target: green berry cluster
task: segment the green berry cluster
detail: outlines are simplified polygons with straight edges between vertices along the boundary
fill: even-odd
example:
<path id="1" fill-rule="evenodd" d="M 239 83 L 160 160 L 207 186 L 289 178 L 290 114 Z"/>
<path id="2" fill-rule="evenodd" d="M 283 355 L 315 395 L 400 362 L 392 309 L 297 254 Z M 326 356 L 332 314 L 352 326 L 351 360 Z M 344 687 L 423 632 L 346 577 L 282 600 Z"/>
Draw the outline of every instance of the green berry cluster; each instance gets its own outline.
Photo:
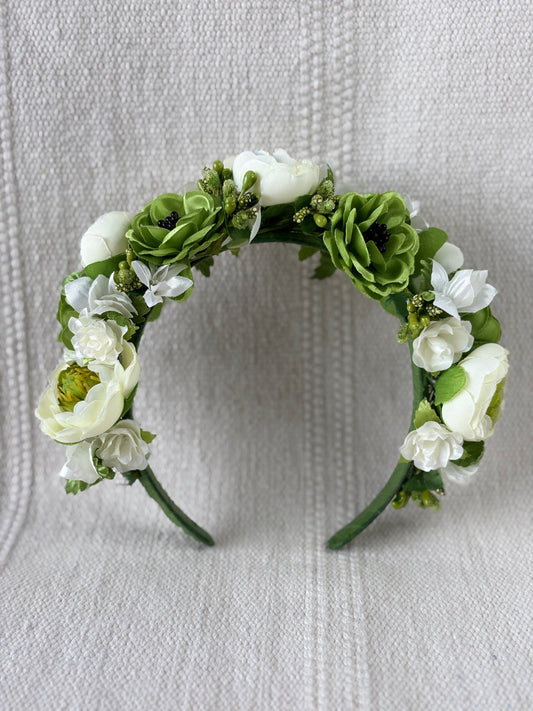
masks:
<path id="1" fill-rule="evenodd" d="M 230 218 L 232 226 L 238 229 L 246 229 L 251 221 L 257 217 L 257 205 L 260 199 L 257 194 L 250 192 L 257 180 L 257 174 L 251 170 L 245 174 L 241 191 L 239 192 L 233 179 L 232 171 L 224 167 L 222 161 L 216 160 L 211 169 L 206 167 L 203 170 L 203 178 L 196 183 L 199 189 L 213 196 L 218 203 L 223 205 L 225 214 Z"/>
<path id="2" fill-rule="evenodd" d="M 415 295 L 406 302 L 408 312 L 407 323 L 401 326 L 398 333 L 398 341 L 402 343 L 410 339 L 414 339 L 418 337 L 423 329 L 430 324 L 432 320 L 437 320 L 442 316 L 444 312 L 433 304 L 434 294 L 428 290 L 419 294 Z"/>
<path id="3" fill-rule="evenodd" d="M 142 288 L 142 284 L 130 264 L 137 258 L 131 247 L 128 246 L 126 253 L 126 260 L 119 262 L 117 270 L 113 273 L 113 277 L 117 290 L 121 292 L 126 292 Z"/>
<path id="4" fill-rule="evenodd" d="M 338 197 L 335 196 L 334 189 L 334 181 L 330 178 L 326 178 L 320 184 L 317 189 L 316 193 L 312 196 L 308 205 L 301 208 L 295 213 L 293 219 L 297 224 L 301 224 L 307 215 L 312 215 L 316 225 L 321 229 L 325 228 L 327 224 L 328 216 L 334 213 L 338 203 Z"/>
<path id="5" fill-rule="evenodd" d="M 419 491 L 407 491 L 401 488 L 392 502 L 392 506 L 397 510 L 406 506 L 410 498 L 418 505 L 422 508 L 431 508 L 437 511 L 440 507 L 440 502 L 435 493 L 443 495 L 445 490 L 440 489 L 433 492 L 429 490 Z"/>

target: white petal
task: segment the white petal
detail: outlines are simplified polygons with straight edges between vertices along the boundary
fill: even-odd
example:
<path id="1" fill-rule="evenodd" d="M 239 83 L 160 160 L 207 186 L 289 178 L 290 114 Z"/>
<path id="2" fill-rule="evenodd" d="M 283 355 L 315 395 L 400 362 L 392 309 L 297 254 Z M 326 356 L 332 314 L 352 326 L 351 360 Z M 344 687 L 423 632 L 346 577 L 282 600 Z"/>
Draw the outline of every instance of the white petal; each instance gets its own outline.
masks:
<path id="1" fill-rule="evenodd" d="M 461 268 L 464 262 L 464 257 L 462 252 L 459 247 L 447 242 L 436 252 L 433 259 L 444 267 L 448 274 L 456 271 Z"/>
<path id="2" fill-rule="evenodd" d="M 163 300 L 162 296 L 157 293 L 155 289 L 149 289 L 143 294 L 145 302 L 149 308 L 151 308 L 156 305 L 162 302 Z"/>
<path id="3" fill-rule="evenodd" d="M 89 484 L 96 482 L 100 477 L 96 470 L 93 460 L 93 456 L 94 442 L 90 444 L 89 442 L 85 441 L 67 447 L 67 460 L 60 472 L 60 476 L 66 479 L 83 481 Z"/>
<path id="4" fill-rule="evenodd" d="M 131 265 L 140 282 L 146 286 L 150 286 L 151 280 L 151 271 L 149 267 L 144 263 L 138 260 L 134 260 Z"/>
<path id="5" fill-rule="evenodd" d="M 261 222 L 261 208 L 259 205 L 257 209 L 257 214 L 253 225 L 252 226 L 250 237 L 250 243 L 254 239 L 258 232 L 260 228 Z"/>
<path id="6" fill-rule="evenodd" d="M 434 260 L 432 270 L 431 283 L 436 292 L 444 292 L 448 285 L 449 284 L 448 275 L 445 268 L 438 262 Z"/>
<path id="7" fill-rule="evenodd" d="M 193 281 L 185 277 L 175 276 L 166 282 L 159 291 L 163 296 L 170 297 L 175 297 L 180 295 L 189 289 L 193 285 Z"/>
<path id="8" fill-rule="evenodd" d="M 93 282 L 89 277 L 82 277 L 67 283 L 64 288 L 66 300 L 76 311 L 80 312 L 87 307 L 89 298 L 89 292 Z"/>

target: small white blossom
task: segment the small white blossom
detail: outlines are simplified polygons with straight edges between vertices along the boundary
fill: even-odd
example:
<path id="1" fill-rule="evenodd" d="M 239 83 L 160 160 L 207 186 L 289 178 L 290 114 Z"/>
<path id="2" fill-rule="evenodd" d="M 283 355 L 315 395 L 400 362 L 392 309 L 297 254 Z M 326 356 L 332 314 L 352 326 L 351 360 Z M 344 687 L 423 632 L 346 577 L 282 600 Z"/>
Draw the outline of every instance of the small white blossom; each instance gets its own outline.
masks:
<path id="1" fill-rule="evenodd" d="M 450 430 L 438 422 L 430 421 L 425 423 L 420 427 L 408 433 L 400 450 L 401 455 L 408 461 L 412 460 L 417 468 L 426 472 L 446 466 L 450 460 L 459 459 L 463 454 L 463 439 L 461 435 Z"/>
<path id="2" fill-rule="evenodd" d="M 96 444 L 96 440 L 90 441 L 85 441 L 74 444 L 66 448 L 67 456 L 67 460 L 60 472 L 60 476 L 66 479 L 82 481 L 91 484 L 97 481 L 100 477 L 96 469 L 93 458 L 95 448 Z"/>
<path id="3" fill-rule="evenodd" d="M 115 363 L 123 349 L 123 336 L 128 330 L 127 326 L 121 326 L 111 319 L 107 320 L 85 316 L 77 318 L 71 317 L 68 324 L 69 329 L 73 333 L 72 346 L 79 360 L 93 359 L 111 366 Z"/>
<path id="4" fill-rule="evenodd" d="M 446 466 L 440 470 L 441 475 L 448 478 L 449 480 L 461 485 L 468 484 L 471 478 L 479 469 L 479 464 L 472 464 L 465 467 L 449 462 Z"/>
<path id="5" fill-rule="evenodd" d="M 431 279 L 432 289 L 435 294 L 434 305 L 451 315 L 459 319 L 459 312 L 466 313 L 474 313 L 488 306 L 498 292 L 494 287 L 486 283 L 488 272 L 484 270 L 458 270 L 450 281 L 446 270 L 439 262 L 434 260 Z"/>
<path id="6" fill-rule="evenodd" d="M 433 322 L 422 330 L 420 334 L 413 342 L 413 362 L 417 367 L 422 368 L 428 372 L 436 372 L 446 370 L 459 360 L 462 354 L 470 349 L 475 341 L 471 333 L 471 323 L 467 321 L 461 321 L 453 316 Z"/>
<path id="7" fill-rule="evenodd" d="M 182 294 L 193 285 L 193 281 L 186 277 L 178 276 L 183 270 L 187 268 L 187 264 L 166 264 L 159 266 L 146 264 L 140 261 L 136 260 L 131 265 L 141 283 L 147 287 L 144 297 L 147 306 L 151 308 L 157 304 L 162 302 L 164 297 L 175 297 Z"/>
<path id="8" fill-rule="evenodd" d="M 132 470 L 142 470 L 146 468 L 149 451 L 148 444 L 142 439 L 140 427 L 137 422 L 127 419 L 119 422 L 109 430 L 100 436 L 95 452 L 105 466 L 112 468 L 122 473 Z"/>
<path id="9" fill-rule="evenodd" d="M 100 216 L 89 228 L 82 237 L 80 247 L 82 264 L 84 267 L 95 262 L 103 261 L 111 257 L 125 253 L 128 243 L 125 234 L 129 224 L 135 215 L 133 213 L 114 211 Z"/>
<path id="10" fill-rule="evenodd" d="M 434 255 L 434 260 L 444 267 L 448 275 L 451 273 L 456 271 L 462 267 L 464 262 L 464 257 L 460 248 L 453 244 L 445 242 Z"/>
<path id="11" fill-rule="evenodd" d="M 68 303 L 82 316 L 102 315 L 107 312 L 115 312 L 127 318 L 131 318 L 137 311 L 127 294 L 119 292 L 116 287 L 113 275 L 109 277 L 100 274 L 93 280 L 88 277 L 81 277 L 65 284 L 65 296 Z"/>

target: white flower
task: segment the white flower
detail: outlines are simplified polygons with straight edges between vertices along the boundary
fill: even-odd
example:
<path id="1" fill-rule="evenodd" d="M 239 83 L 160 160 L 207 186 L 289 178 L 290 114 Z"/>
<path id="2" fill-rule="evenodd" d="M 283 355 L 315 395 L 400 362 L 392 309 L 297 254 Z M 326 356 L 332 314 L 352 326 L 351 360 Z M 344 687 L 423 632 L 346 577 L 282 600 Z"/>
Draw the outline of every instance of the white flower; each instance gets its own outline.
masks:
<path id="1" fill-rule="evenodd" d="M 70 480 L 80 480 L 90 484 L 96 482 L 100 477 L 96 469 L 93 458 L 96 443 L 96 439 L 90 442 L 84 441 L 67 447 L 67 460 L 60 472 L 60 476 Z"/>
<path id="2" fill-rule="evenodd" d="M 87 365 L 80 369 L 82 374 L 78 379 L 82 392 L 84 385 L 84 368 L 86 380 L 89 371 L 97 374 L 100 382 L 90 383 L 83 398 L 76 401 L 71 411 L 62 406 L 59 401 L 58 384 L 60 373 L 76 363 L 76 353 L 66 350 L 64 361 L 60 363 L 50 376 L 49 386 L 41 396 L 35 415 L 41 420 L 41 428 L 43 432 L 60 443 L 69 444 L 79 442 L 99 435 L 112 427 L 122 414 L 125 400 L 139 381 L 140 367 L 135 348 L 130 342 L 124 342 L 122 352 L 113 366 L 91 360 Z"/>
<path id="3" fill-rule="evenodd" d="M 460 458 L 463 454 L 463 439 L 460 434 L 451 431 L 438 422 L 430 421 L 425 423 L 420 427 L 408 433 L 400 450 L 401 455 L 408 461 L 412 460 L 417 468 L 424 471 L 429 471 L 445 467 L 449 461 Z"/>
<path id="4" fill-rule="evenodd" d="M 161 266 L 149 265 L 137 260 L 132 262 L 132 267 L 140 281 L 147 287 L 144 297 L 147 306 L 151 308 L 157 304 L 162 302 L 164 297 L 175 297 L 182 294 L 193 285 L 193 281 L 187 277 L 178 276 L 183 270 L 187 268 L 187 264 L 165 264 Z"/>
<path id="5" fill-rule="evenodd" d="M 466 382 L 462 389 L 452 398 L 442 405 L 442 418 L 445 424 L 452 430 L 461 434 L 466 441 L 480 441 L 485 439 L 493 433 L 496 420 L 501 406 L 503 382 L 508 372 L 507 350 L 498 344 L 488 343 L 477 348 L 460 362 L 460 367 L 466 372 Z"/>
<path id="6" fill-rule="evenodd" d="M 82 316 L 102 315 L 107 312 L 115 312 L 127 318 L 131 318 L 137 311 L 127 294 L 122 293 L 117 290 L 112 274 L 109 278 L 100 274 L 93 280 L 88 277 L 81 277 L 67 283 L 64 288 L 67 302 Z"/>
<path id="7" fill-rule="evenodd" d="M 458 361 L 463 353 L 470 350 L 475 340 L 471 334 L 471 323 L 467 321 L 461 321 L 453 316 L 441 320 L 435 321 L 423 329 L 419 336 L 413 341 L 413 363 L 418 367 L 430 372 L 442 371 L 450 368 L 452 364 Z"/>
<path id="8" fill-rule="evenodd" d="M 113 366 L 123 349 L 123 336 L 128 330 L 127 326 L 121 326 L 114 321 L 95 318 L 88 316 L 81 316 L 78 318 L 70 317 L 68 327 L 73 334 L 72 345 L 77 357 L 81 362 L 85 359 L 94 359 L 102 363 Z"/>
<path id="9" fill-rule="evenodd" d="M 292 202 L 299 196 L 314 193 L 320 182 L 320 167 L 309 160 L 298 161 L 289 156 L 285 150 L 277 149 L 272 154 L 262 150 L 256 152 L 248 151 L 242 152 L 233 159 L 233 177 L 238 190 L 241 190 L 244 177 L 248 171 L 254 171 L 258 177 L 258 186 L 256 186 L 260 194 L 260 205 L 267 206 Z"/>
<path id="10" fill-rule="evenodd" d="M 445 242 L 434 255 L 434 260 L 444 267 L 448 275 L 449 274 L 456 271 L 462 267 L 464 262 L 464 257 L 460 248 L 453 244 Z"/>
<path id="11" fill-rule="evenodd" d="M 81 238 L 81 262 L 84 267 L 92 263 L 102 261 L 125 252 L 128 245 L 125 235 L 128 226 L 135 215 L 133 213 L 113 211 L 100 216 L 89 228 Z"/>
<path id="12" fill-rule="evenodd" d="M 409 213 L 412 227 L 418 232 L 428 229 L 429 225 L 427 221 L 420 215 L 420 202 L 409 197 L 408 195 L 403 196 L 406 208 Z"/>
<path id="13" fill-rule="evenodd" d="M 469 483 L 470 479 L 479 469 L 479 464 L 472 464 L 464 467 L 453 463 L 454 462 L 449 462 L 445 467 L 440 470 L 441 475 L 447 477 L 449 480 L 462 485 Z"/>
<path id="14" fill-rule="evenodd" d="M 485 283 L 488 274 L 487 270 L 475 271 L 470 269 L 458 271 L 449 281 L 447 271 L 439 262 L 434 260 L 431 279 L 432 289 L 435 294 L 434 305 L 451 315 L 459 319 L 459 312 L 466 313 L 474 313 L 484 308 L 490 304 L 497 292 L 493 286 Z"/>
<path id="15" fill-rule="evenodd" d="M 129 420 L 122 420 L 109 430 L 100 436 L 95 452 L 105 466 L 115 469 L 122 473 L 133 470 L 142 470 L 146 468 L 149 451 L 148 445 L 142 438 L 140 428 L 137 422 Z"/>

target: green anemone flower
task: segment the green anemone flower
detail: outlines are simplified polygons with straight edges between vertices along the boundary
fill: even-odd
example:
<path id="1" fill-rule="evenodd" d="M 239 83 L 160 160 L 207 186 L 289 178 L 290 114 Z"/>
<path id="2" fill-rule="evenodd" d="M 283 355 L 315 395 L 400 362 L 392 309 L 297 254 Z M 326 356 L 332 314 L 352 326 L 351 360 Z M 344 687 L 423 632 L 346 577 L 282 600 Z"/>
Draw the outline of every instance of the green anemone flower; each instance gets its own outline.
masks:
<path id="1" fill-rule="evenodd" d="M 357 288 L 371 298 L 380 299 L 390 294 L 404 290 L 414 269 L 415 258 L 419 245 L 418 234 L 409 223 L 409 215 L 402 197 L 397 193 L 392 191 L 381 194 L 367 194 L 347 193 L 341 197 L 338 208 L 331 219 L 331 226 L 324 236 L 324 241 L 335 266 L 348 274 Z"/>
<path id="2" fill-rule="evenodd" d="M 223 221 L 223 215 L 220 207 L 216 207 L 212 196 L 201 191 L 190 191 L 182 195 L 167 193 L 156 198 L 146 205 L 141 212 L 134 217 L 126 234 L 132 249 L 141 260 L 159 265 L 188 260 L 198 253 L 204 251 L 222 235 L 217 232 Z"/>

